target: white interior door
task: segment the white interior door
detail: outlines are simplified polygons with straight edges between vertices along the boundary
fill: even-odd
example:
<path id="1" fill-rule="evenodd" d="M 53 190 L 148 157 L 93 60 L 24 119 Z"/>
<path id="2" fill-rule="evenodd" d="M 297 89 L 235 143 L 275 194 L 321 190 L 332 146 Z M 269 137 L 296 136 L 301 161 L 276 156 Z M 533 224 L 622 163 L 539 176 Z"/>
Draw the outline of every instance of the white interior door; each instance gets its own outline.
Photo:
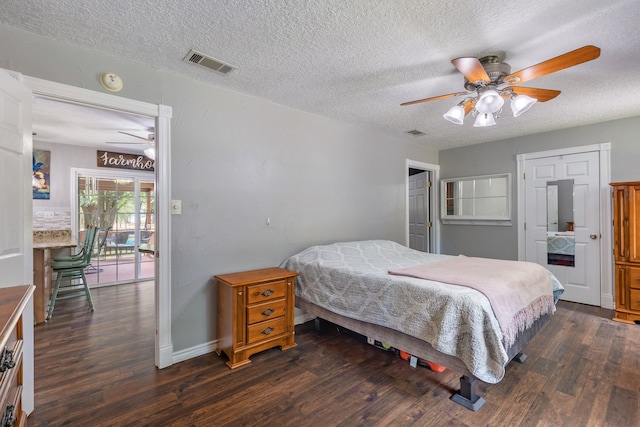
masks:
<path id="1" fill-rule="evenodd" d="M 600 306 L 601 287 L 600 278 L 600 254 L 599 181 L 600 177 L 598 152 L 583 153 L 527 160 L 525 166 L 525 191 L 526 195 L 525 220 L 526 227 L 525 236 L 525 260 L 542 264 L 555 274 L 566 289 L 561 299 Z M 556 234 L 548 226 L 548 198 L 547 183 L 563 180 L 573 180 L 573 223 L 575 244 L 574 249 L 574 265 L 558 265 L 549 263 L 548 239 Z"/>
<path id="2" fill-rule="evenodd" d="M 0 255 L 0 287 L 33 284 L 32 187 L 31 183 L 32 171 L 32 126 L 31 113 L 32 93 L 5 70 L 0 70 L 0 201 Z M 34 409 L 34 360 L 33 297 L 28 302 L 22 317 L 23 351 L 22 374 L 22 408 L 29 415 Z"/>
<path id="3" fill-rule="evenodd" d="M 429 210 L 427 204 L 429 199 L 427 183 L 428 181 L 428 173 L 427 171 L 409 176 L 409 187 L 408 191 L 409 197 L 409 247 L 418 250 L 425 252 L 429 252 L 429 247 L 428 224 L 429 220 L 428 215 Z"/>
<path id="4" fill-rule="evenodd" d="M 0 286 L 13 286 L 33 283 L 32 267 L 33 263 L 32 245 L 31 156 L 32 145 L 31 134 L 31 92 L 4 70 L 0 70 L 0 201 L 0 225 Z"/>

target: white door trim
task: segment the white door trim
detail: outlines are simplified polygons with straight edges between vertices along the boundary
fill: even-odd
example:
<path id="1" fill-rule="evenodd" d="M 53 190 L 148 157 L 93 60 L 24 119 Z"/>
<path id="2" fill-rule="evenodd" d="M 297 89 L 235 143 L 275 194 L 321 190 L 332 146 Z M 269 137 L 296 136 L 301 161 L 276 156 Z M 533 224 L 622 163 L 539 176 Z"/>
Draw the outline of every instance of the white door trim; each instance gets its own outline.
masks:
<path id="1" fill-rule="evenodd" d="M 609 184 L 611 179 L 610 174 L 611 142 L 603 143 L 530 153 L 517 155 L 517 182 L 518 236 L 518 260 L 525 260 L 525 254 L 525 190 L 524 173 L 526 160 L 590 152 L 595 151 L 599 152 L 600 164 L 600 204 L 600 246 L 601 268 L 600 278 L 601 288 L 601 308 L 614 309 L 612 247 L 612 202 Z"/>
<path id="2" fill-rule="evenodd" d="M 171 199 L 171 143 L 170 126 L 172 111 L 170 106 L 143 102 L 72 86 L 31 77 L 23 76 L 23 82 L 36 95 L 59 100 L 121 111 L 136 114 L 145 115 L 156 118 L 156 185 L 156 215 L 157 235 L 155 243 L 159 258 L 156 264 L 157 273 L 155 284 L 155 308 L 156 324 L 155 363 L 158 368 L 170 366 L 173 362 L 173 349 L 171 335 Z"/>
<path id="3" fill-rule="evenodd" d="M 440 253 L 440 219 L 435 217 L 439 214 L 438 203 L 439 173 L 440 166 L 432 164 L 406 159 L 405 176 L 405 199 L 406 205 L 405 209 L 406 213 L 405 224 L 405 245 L 409 247 L 409 169 L 411 168 L 424 170 L 432 173 L 432 183 L 429 201 L 430 217 L 432 220 L 432 229 L 430 233 L 430 247 L 433 248 L 433 253 Z"/>

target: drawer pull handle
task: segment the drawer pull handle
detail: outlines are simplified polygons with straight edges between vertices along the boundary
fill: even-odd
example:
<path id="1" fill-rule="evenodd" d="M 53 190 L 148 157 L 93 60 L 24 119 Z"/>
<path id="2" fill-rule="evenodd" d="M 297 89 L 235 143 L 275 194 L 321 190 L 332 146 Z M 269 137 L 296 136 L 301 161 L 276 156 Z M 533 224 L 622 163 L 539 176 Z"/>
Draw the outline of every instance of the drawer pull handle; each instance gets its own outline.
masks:
<path id="1" fill-rule="evenodd" d="M 274 330 L 276 328 L 274 328 L 270 326 L 266 328 L 261 331 L 262 334 L 267 335 L 271 334 Z"/>
<path id="2" fill-rule="evenodd" d="M 274 290 L 268 288 L 260 293 L 262 294 L 261 295 L 265 297 L 267 297 L 273 294 L 274 292 Z"/>
<path id="3" fill-rule="evenodd" d="M 6 346 L 2 352 L 2 356 L 0 360 L 0 372 L 4 372 L 7 370 L 15 367 L 14 352 L 13 350 L 9 350 Z"/>
<path id="4" fill-rule="evenodd" d="M 13 404 L 7 404 L 7 405 L 3 414 L 1 426 L 4 427 L 9 427 L 13 426 L 16 422 L 17 420 L 14 413 L 15 407 Z"/>
<path id="5" fill-rule="evenodd" d="M 261 314 L 267 317 L 271 315 L 275 310 L 271 308 L 268 308 L 261 312 Z"/>

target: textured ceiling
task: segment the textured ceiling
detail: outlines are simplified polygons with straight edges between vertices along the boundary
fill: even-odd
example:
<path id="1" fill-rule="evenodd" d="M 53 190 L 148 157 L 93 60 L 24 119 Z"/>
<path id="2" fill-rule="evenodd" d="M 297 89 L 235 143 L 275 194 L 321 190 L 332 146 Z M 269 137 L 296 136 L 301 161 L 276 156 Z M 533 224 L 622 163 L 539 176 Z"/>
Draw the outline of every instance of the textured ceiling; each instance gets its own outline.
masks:
<path id="1" fill-rule="evenodd" d="M 640 115 L 640 90 L 636 80 L 640 77 L 640 0 L 451 1 L 447 0 L 244 0 L 193 0 L 184 2 L 159 0 L 3 0 L 0 4 L 0 22 L 109 55 L 127 58 L 159 70 L 176 73 L 271 101 L 360 126 L 370 128 L 435 149 L 443 149 L 557 129 Z M 561 96 L 545 103 L 539 103 L 521 117 L 513 118 L 507 106 L 495 127 L 474 129 L 470 117 L 462 127 L 447 122 L 441 116 L 459 100 L 453 98 L 401 108 L 401 102 L 460 91 L 464 80 L 450 62 L 455 57 L 504 54 L 513 72 L 589 44 L 602 48 L 601 58 L 522 84 L 526 86 L 562 90 Z M 181 60 L 193 48 L 239 68 L 225 77 Z M 427 135 L 416 137 L 404 133 L 415 128 Z"/>

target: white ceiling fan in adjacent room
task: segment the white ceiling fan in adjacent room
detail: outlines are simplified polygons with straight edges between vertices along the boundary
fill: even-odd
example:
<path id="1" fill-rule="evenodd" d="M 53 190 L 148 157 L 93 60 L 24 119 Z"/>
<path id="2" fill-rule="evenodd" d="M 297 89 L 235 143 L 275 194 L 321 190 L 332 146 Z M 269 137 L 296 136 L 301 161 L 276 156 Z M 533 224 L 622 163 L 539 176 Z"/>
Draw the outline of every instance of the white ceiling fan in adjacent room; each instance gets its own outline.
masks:
<path id="1" fill-rule="evenodd" d="M 119 133 L 133 137 L 138 138 L 140 141 L 108 141 L 105 143 L 112 144 L 124 144 L 122 145 L 131 144 L 147 144 L 151 146 L 144 149 L 144 154 L 151 159 L 155 160 L 155 133 L 149 133 L 146 137 L 123 131 L 118 131 Z"/>

